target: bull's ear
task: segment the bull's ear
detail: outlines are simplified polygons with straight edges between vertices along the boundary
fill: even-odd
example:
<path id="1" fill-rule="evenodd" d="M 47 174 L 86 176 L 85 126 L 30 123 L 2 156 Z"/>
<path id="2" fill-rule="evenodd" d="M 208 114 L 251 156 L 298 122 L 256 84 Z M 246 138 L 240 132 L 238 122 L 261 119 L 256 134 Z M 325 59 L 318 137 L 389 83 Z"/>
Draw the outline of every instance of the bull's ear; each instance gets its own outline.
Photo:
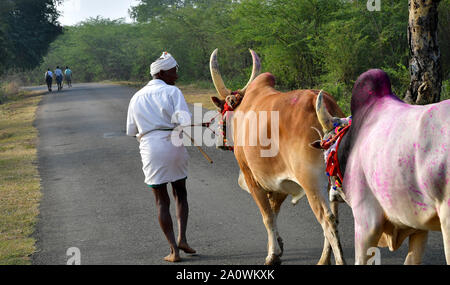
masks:
<path id="1" fill-rule="evenodd" d="M 221 110 L 223 109 L 225 101 L 218 98 L 219 97 L 212 96 L 210 97 L 214 105 L 215 105 Z"/>
<path id="2" fill-rule="evenodd" d="M 319 140 L 317 140 L 309 144 L 310 147 L 318 149 L 322 149 L 321 145 L 321 141 Z"/>

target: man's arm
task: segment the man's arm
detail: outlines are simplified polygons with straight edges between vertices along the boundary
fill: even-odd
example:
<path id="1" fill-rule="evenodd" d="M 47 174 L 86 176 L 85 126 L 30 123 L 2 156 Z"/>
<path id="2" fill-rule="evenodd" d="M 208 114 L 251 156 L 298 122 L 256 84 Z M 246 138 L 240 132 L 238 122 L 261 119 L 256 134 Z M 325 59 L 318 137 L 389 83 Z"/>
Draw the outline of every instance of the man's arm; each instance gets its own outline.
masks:
<path id="1" fill-rule="evenodd" d="M 191 118 L 192 116 L 190 112 L 184 97 L 181 91 L 177 88 L 176 88 L 171 97 L 172 100 L 174 105 L 174 112 L 172 116 L 172 123 L 174 123 L 178 124 L 182 126 L 190 126 L 191 124 Z"/>
<path id="2" fill-rule="evenodd" d="M 127 136 L 136 136 L 138 133 L 138 129 L 136 123 L 134 119 L 134 109 L 132 105 L 132 102 L 130 102 L 128 109 L 127 119 L 127 123 L 126 132 Z"/>

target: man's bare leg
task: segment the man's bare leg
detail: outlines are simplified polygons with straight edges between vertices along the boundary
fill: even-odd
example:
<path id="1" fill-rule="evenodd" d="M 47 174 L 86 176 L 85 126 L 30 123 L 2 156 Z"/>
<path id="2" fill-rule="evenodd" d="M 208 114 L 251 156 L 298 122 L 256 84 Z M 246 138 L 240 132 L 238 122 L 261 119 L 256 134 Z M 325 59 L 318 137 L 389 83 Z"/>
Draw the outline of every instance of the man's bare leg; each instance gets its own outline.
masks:
<path id="1" fill-rule="evenodd" d="M 176 210 L 178 225 L 179 232 L 178 239 L 178 248 L 182 250 L 186 253 L 193 254 L 197 252 L 189 246 L 187 242 L 186 235 L 186 231 L 188 219 L 189 209 L 187 198 L 186 183 L 186 179 L 182 179 L 171 183 L 172 184 L 173 194 L 175 198 L 176 202 Z"/>
<path id="2" fill-rule="evenodd" d="M 156 204 L 158 208 L 158 218 L 160 226 L 164 233 L 169 243 L 171 252 L 168 256 L 164 257 L 164 260 L 171 262 L 176 262 L 180 261 L 179 250 L 175 240 L 173 229 L 173 225 L 170 213 L 170 199 L 167 192 L 167 188 L 166 184 L 156 187 L 152 187 L 153 192 L 155 196 Z"/>

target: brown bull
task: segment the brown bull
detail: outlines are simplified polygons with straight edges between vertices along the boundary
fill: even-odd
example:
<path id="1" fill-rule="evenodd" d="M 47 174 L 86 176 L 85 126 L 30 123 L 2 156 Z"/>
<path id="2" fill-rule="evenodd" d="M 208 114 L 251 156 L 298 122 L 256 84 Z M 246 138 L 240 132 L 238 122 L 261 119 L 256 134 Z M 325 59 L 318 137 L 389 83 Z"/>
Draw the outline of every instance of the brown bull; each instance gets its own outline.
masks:
<path id="1" fill-rule="evenodd" d="M 331 212 L 327 194 L 328 182 L 324 167 L 322 153 L 308 145 L 319 137 L 314 128 L 321 128 L 315 110 L 315 102 L 319 92 L 315 90 L 299 90 L 283 93 L 274 89 L 275 81 L 274 76 L 269 73 L 258 75 L 260 71 L 260 60 L 254 51 L 250 50 L 253 58 L 253 71 L 248 84 L 241 90 L 232 94 L 225 86 L 218 69 L 217 48 L 211 55 L 210 66 L 213 82 L 221 98 L 211 97 L 214 103 L 226 117 L 224 110 L 230 110 L 230 105 L 233 106 L 232 128 L 235 156 L 240 168 L 239 185 L 251 194 L 259 208 L 268 234 L 268 253 L 265 264 L 280 264 L 283 251 L 283 243 L 277 228 L 276 221 L 281 205 L 288 195 L 292 195 L 292 203 L 295 204 L 306 194 L 309 203 L 324 232 L 325 239 L 323 252 L 318 264 L 330 264 L 331 248 L 335 256 L 336 264 L 345 264 L 337 230 L 337 202 L 332 203 L 333 213 Z M 326 94 L 324 97 L 330 113 L 343 117 L 344 115 L 332 97 Z M 258 140 L 262 131 L 272 143 L 270 146 Z M 253 125 L 255 117 L 258 123 Z"/>

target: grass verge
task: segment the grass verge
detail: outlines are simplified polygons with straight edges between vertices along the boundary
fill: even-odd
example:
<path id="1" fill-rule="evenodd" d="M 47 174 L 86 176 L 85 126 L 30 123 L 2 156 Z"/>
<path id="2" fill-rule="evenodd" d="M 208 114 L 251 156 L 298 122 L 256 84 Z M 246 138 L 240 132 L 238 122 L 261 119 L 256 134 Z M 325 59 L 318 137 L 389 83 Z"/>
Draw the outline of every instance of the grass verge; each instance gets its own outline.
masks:
<path id="1" fill-rule="evenodd" d="M 7 101 L 0 105 L 0 264 L 31 264 L 30 256 L 35 250 L 35 240 L 31 237 L 37 219 L 39 202 L 41 197 L 40 188 L 40 180 L 37 165 L 37 152 L 36 148 L 37 136 L 37 131 L 33 126 L 37 106 L 41 98 L 42 93 L 21 91 L 14 96 L 9 96 Z"/>

